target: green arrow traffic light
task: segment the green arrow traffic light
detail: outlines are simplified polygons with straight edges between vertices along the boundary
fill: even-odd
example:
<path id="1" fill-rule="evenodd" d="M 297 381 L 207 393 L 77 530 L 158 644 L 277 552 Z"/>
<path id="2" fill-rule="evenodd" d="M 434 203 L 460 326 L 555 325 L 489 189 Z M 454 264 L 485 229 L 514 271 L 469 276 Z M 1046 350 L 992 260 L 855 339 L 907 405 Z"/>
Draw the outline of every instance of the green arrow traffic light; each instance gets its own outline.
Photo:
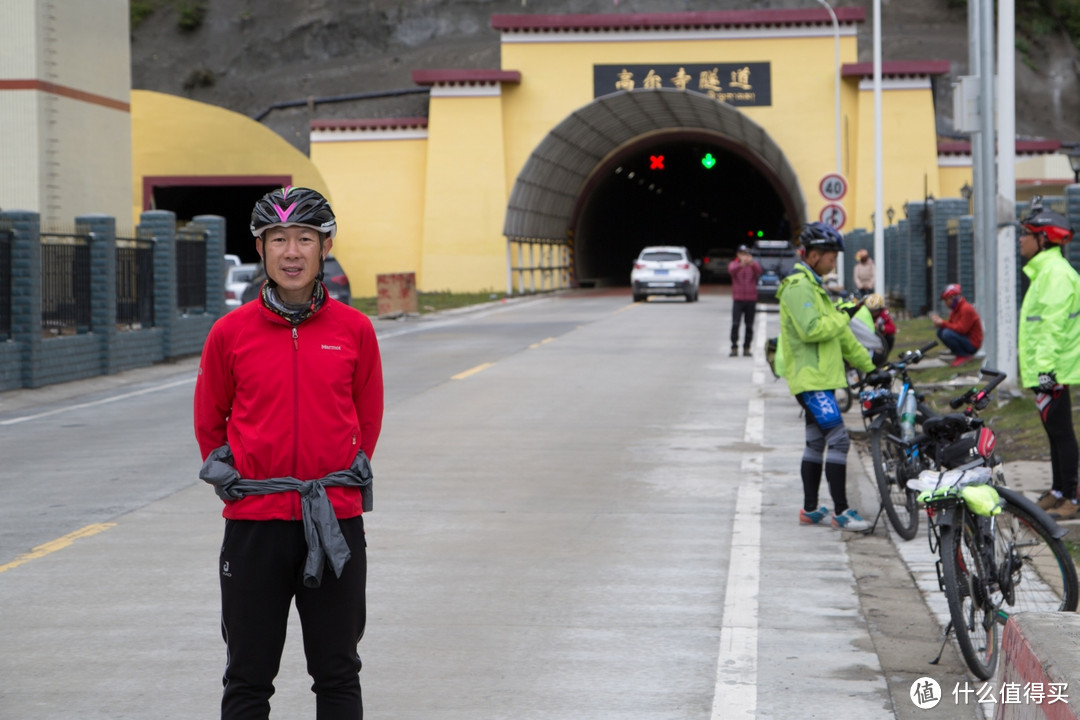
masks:
<path id="1" fill-rule="evenodd" d="M 706 153 L 704 157 L 702 158 L 701 163 L 706 169 L 711 169 L 715 165 L 717 161 L 715 157 L 710 153 Z"/>

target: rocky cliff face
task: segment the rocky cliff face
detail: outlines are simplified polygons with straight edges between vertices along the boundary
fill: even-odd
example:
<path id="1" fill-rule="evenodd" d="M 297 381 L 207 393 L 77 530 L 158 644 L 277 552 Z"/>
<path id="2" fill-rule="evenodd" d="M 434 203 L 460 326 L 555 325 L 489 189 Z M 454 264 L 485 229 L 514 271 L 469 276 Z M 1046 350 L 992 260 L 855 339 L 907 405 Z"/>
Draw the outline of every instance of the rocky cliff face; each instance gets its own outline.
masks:
<path id="1" fill-rule="evenodd" d="M 132 30 L 132 87 L 180 95 L 254 116 L 281 102 L 414 87 L 410 71 L 425 68 L 494 68 L 499 66 L 499 37 L 488 21 L 493 13 L 622 13 L 818 7 L 812 0 L 468 0 L 294 0 L 269 3 L 252 0 L 142 0 L 156 8 Z M 1017 131 L 1019 135 L 1080 142 L 1080 54 L 1062 30 L 1053 29 L 1036 39 L 1020 38 L 1025 51 L 1017 60 Z M 952 134 L 952 80 L 967 73 L 967 17 L 965 8 L 950 7 L 950 0 L 882 0 L 883 56 L 885 60 L 950 59 L 953 71 L 937 81 L 938 132 Z M 310 118 L 384 117 L 425 114 L 426 98 L 415 95 L 368 100 L 277 110 L 268 113 L 262 121 L 306 153 Z M 872 0 L 850 0 L 837 4 L 865 6 L 868 19 L 860 30 L 860 61 L 872 60 Z M 194 29 L 182 30 L 199 8 L 205 8 Z"/>

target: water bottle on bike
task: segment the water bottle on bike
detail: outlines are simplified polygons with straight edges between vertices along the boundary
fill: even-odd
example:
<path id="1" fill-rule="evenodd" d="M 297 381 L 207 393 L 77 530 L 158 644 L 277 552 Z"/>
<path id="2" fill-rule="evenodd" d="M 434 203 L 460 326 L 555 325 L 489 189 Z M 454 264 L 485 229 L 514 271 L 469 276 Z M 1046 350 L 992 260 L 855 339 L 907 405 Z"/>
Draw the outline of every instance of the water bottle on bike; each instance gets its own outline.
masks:
<path id="1" fill-rule="evenodd" d="M 901 429 L 901 439 L 905 442 L 909 442 L 915 437 L 915 430 L 917 407 L 917 399 L 913 390 L 909 387 L 901 403 L 900 423 Z"/>

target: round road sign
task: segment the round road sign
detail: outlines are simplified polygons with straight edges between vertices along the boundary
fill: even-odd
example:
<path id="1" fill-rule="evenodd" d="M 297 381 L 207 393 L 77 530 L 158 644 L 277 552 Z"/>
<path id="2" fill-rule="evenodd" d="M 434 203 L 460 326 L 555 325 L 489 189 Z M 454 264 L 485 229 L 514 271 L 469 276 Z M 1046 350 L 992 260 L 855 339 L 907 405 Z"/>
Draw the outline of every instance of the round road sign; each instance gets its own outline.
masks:
<path id="1" fill-rule="evenodd" d="M 840 203 L 828 203 L 822 209 L 820 215 L 820 221 L 829 225 L 836 229 L 841 229 L 846 222 L 846 212 Z"/>
<path id="2" fill-rule="evenodd" d="M 847 183 L 844 177 L 836 172 L 823 177 L 819 185 L 819 190 L 822 196 L 827 200 L 831 202 L 835 202 L 841 199 L 846 195 L 847 187 Z"/>

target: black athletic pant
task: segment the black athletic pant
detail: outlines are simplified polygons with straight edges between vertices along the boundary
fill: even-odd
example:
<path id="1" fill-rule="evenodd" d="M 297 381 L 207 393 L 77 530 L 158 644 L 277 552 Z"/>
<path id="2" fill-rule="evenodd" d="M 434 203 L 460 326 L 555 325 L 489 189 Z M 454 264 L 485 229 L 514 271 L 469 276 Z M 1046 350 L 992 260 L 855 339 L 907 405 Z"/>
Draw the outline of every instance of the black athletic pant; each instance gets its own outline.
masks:
<path id="1" fill-rule="evenodd" d="M 752 343 L 753 335 L 753 326 L 755 315 L 756 301 L 749 301 L 733 300 L 732 325 L 730 337 L 732 347 L 738 347 L 739 331 L 740 321 L 744 321 L 745 325 L 743 348 L 750 348 Z"/>
<path id="2" fill-rule="evenodd" d="M 1074 430 L 1071 407 L 1071 390 L 1069 386 L 1064 386 L 1055 398 L 1053 393 L 1036 395 L 1037 406 L 1040 406 L 1040 417 L 1049 440 L 1051 456 L 1052 480 L 1052 489 L 1060 491 L 1066 499 L 1077 498 L 1078 461 L 1080 461 L 1080 452 Z"/>
<path id="3" fill-rule="evenodd" d="M 306 588 L 301 581 L 307 550 L 301 521 L 261 521 L 227 520 L 219 564 L 222 606 L 222 631 L 227 647 L 227 664 L 223 679 L 222 720 L 265 720 L 269 717 L 273 683 L 279 668 L 291 603 L 294 597 L 301 623 L 308 673 L 313 677 L 317 720 L 361 720 L 363 716 L 357 645 L 364 631 L 366 619 L 366 554 L 362 516 L 340 521 L 341 530 L 352 552 L 339 580 L 327 566 L 319 588 Z"/>

